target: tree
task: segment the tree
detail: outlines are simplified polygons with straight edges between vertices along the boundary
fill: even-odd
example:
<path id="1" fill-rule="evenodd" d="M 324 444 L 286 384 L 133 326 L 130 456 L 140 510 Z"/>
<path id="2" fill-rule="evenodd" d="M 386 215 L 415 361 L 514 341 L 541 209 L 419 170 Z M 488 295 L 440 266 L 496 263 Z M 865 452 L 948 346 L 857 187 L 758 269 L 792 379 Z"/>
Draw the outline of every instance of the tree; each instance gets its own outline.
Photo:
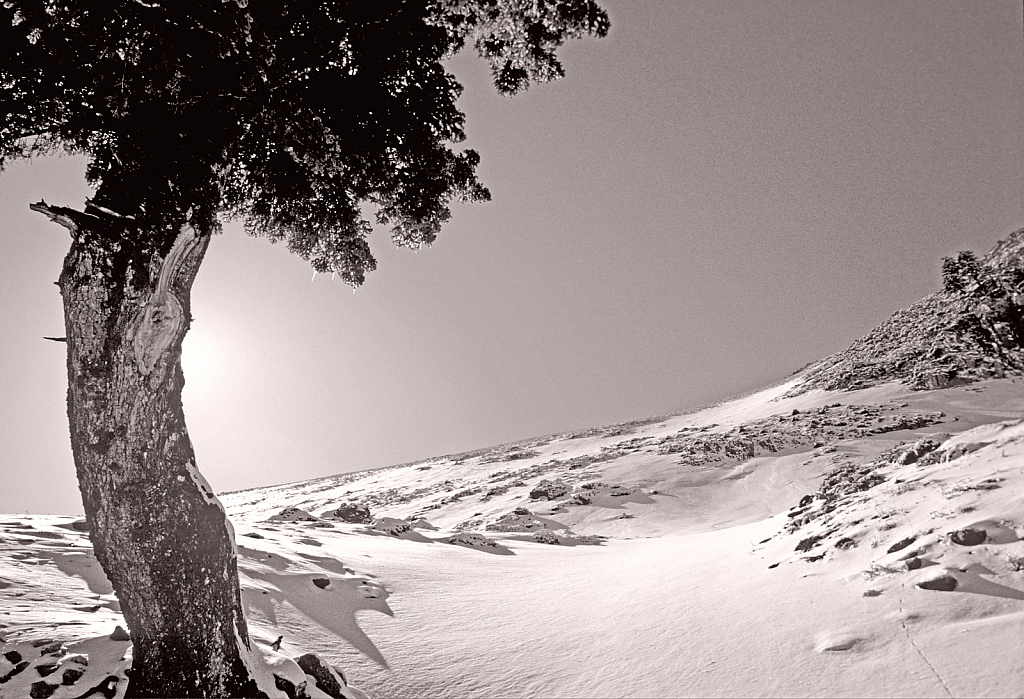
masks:
<path id="1" fill-rule="evenodd" d="M 965 292 L 969 290 L 974 291 L 982 284 L 982 268 L 976 254 L 971 251 L 960 251 L 956 257 L 944 257 L 942 263 L 942 270 L 944 289 L 951 293 Z"/>
<path id="2" fill-rule="evenodd" d="M 451 200 L 484 201 L 490 196 L 475 176 L 478 154 L 449 147 L 463 139 L 464 116 L 454 104 L 462 88 L 440 63 L 469 42 L 490 65 L 498 92 L 508 95 L 563 74 L 554 52 L 567 39 L 608 33 L 608 17 L 592 0 L 286 0 L 252 3 L 242 0 L 6 0 L 0 13 L 0 166 L 11 159 L 62 151 L 88 155 L 87 177 L 96 190 L 82 212 L 41 202 L 31 206 L 68 229 L 73 239 L 59 281 L 66 323 L 69 423 L 74 460 L 97 557 L 118 594 L 134 645 L 130 696 L 255 696 L 261 694 L 248 669 L 250 645 L 239 596 L 233 537 L 225 512 L 197 468 L 182 411 L 180 347 L 190 323 L 188 295 L 207 248 L 224 215 L 241 219 L 249 233 L 282 241 L 320 272 L 332 271 L 354 286 L 376 265 L 365 240 L 371 229 L 359 207 L 371 203 L 396 244 L 414 248 L 430 244 L 449 215 Z"/>
<path id="3" fill-rule="evenodd" d="M 961 335 L 972 338 L 975 343 L 999 354 L 1016 347 L 1024 347 L 1024 267 L 1013 264 L 996 264 L 990 261 L 982 263 L 972 251 L 960 251 L 956 257 L 944 257 L 942 264 L 944 290 L 960 302 L 961 310 L 954 328 Z M 1008 334 L 999 331 L 1001 327 L 1005 328 Z"/>

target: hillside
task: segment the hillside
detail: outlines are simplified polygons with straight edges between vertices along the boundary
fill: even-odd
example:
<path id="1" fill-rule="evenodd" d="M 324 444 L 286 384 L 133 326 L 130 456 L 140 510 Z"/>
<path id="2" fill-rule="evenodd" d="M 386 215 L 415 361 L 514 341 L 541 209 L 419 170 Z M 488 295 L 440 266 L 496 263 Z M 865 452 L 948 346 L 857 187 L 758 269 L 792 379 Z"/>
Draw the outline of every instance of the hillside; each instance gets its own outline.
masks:
<path id="1" fill-rule="evenodd" d="M 1024 398 L 1020 347 L 988 290 L 970 286 L 939 292 L 895 316 L 847 350 L 763 391 L 690 413 L 556 435 L 388 468 L 221 495 L 236 527 L 242 590 L 260 667 L 279 696 L 585 696 L 1017 696 L 1024 681 L 1019 639 L 1024 631 Z M 78 697 L 91 688 L 120 697 L 130 659 L 130 642 L 110 633 L 124 620 L 90 549 L 84 524 L 70 517 L 13 515 L 0 517 L 0 697 Z M 1020 265 L 1024 234 L 1020 230 L 981 261 L 994 274 L 1007 276 Z M 319 677 L 310 669 L 309 652 L 325 661 Z M 279 635 L 285 637 L 279 653 L 268 648 Z"/>
<path id="2" fill-rule="evenodd" d="M 943 289 L 900 311 L 849 348 L 809 366 L 797 390 L 858 388 L 898 379 L 917 389 L 933 389 L 989 378 L 1024 375 L 1024 327 L 1021 322 L 1024 288 L 1024 229 L 1020 229 L 996 245 L 980 262 L 986 276 L 1004 281 L 999 290 L 976 282 L 959 291 Z"/>

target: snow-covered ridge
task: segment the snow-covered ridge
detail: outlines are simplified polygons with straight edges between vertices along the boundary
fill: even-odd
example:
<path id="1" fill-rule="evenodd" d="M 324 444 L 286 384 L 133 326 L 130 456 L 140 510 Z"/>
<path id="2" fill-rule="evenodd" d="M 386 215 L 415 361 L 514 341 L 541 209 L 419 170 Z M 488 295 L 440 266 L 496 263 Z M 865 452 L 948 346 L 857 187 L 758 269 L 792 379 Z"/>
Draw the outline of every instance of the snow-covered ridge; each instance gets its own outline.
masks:
<path id="1" fill-rule="evenodd" d="M 799 375 L 784 384 L 690 414 L 548 438 L 377 471 L 227 494 L 222 498 L 236 528 L 243 599 L 261 668 L 281 679 L 278 696 L 327 695 L 296 660 L 313 652 L 341 679 L 340 691 L 383 696 L 598 696 L 914 694 L 998 695 L 1017 691 L 1024 668 L 1014 649 L 1024 618 L 1024 520 L 1018 510 L 1024 491 L 1024 391 L 1009 378 L 935 391 L 911 391 L 896 382 L 857 391 L 791 393 Z M 10 516 L 0 518 L 0 679 L 0 697 L 77 696 L 95 686 L 122 693 L 131 644 L 110 638 L 121 618 L 80 523 L 69 517 Z M 85 657 L 90 674 L 73 677 Z"/>

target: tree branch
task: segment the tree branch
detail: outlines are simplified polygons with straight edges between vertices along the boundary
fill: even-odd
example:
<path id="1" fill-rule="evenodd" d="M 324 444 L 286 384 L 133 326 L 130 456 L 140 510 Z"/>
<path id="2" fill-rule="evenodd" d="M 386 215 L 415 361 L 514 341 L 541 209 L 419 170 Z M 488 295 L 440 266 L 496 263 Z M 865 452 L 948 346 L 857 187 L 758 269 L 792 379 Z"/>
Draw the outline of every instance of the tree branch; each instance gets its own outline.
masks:
<path id="1" fill-rule="evenodd" d="M 70 214 L 79 213 L 63 207 L 51 207 L 42 200 L 40 202 L 28 205 L 31 210 L 44 214 L 52 221 L 57 223 L 67 228 L 73 237 L 77 237 L 78 225 Z"/>

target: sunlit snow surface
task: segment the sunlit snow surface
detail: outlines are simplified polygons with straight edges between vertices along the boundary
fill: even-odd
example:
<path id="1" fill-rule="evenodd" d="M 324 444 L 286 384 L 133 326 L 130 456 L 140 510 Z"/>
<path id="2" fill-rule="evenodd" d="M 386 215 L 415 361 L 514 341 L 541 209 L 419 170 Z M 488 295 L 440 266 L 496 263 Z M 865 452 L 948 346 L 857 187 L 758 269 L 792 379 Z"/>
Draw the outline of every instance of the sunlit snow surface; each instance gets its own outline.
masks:
<path id="1" fill-rule="evenodd" d="M 1024 423 L 1024 385 L 1004 380 L 917 394 L 897 385 L 783 399 L 789 384 L 687 415 L 536 440 L 394 468 L 222 495 L 236 528 L 242 590 L 252 637 L 261 649 L 283 635 L 279 664 L 312 651 L 344 671 L 349 682 L 372 696 L 1017 696 L 1024 681 Z M 0 678 L 18 665 L 2 655 L 16 650 L 30 665 L 0 685 L 0 697 L 24 697 L 37 681 L 58 685 L 52 697 L 76 697 L 110 674 L 122 678 L 130 643 L 107 639 L 122 618 L 86 538 L 71 517 L 0 515 Z M 925 464 L 888 462 L 875 472 L 885 478 L 830 503 L 796 506 L 834 468 L 871 462 L 891 448 L 933 433 L 942 445 Z M 752 435 L 778 449 L 698 463 L 694 449 Z M 339 522 L 328 517 L 341 503 L 366 503 L 379 525 Z M 939 414 L 939 423 L 885 432 L 908 414 Z M 832 424 L 829 441 L 802 442 L 793 436 L 810 425 Z M 89 675 L 61 686 L 62 673 L 86 657 Z M 980 545 L 958 544 L 967 530 L 986 533 Z M 543 480 L 554 497 L 530 499 Z"/>

